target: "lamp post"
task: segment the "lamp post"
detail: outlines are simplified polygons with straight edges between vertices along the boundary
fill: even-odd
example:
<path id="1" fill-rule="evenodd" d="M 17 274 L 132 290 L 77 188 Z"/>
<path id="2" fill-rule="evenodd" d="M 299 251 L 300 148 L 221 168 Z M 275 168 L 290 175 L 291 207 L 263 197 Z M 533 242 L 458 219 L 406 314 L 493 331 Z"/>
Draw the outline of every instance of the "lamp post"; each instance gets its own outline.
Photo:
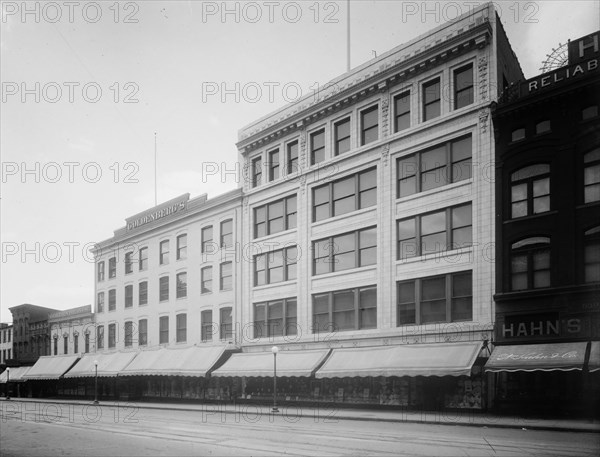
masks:
<path id="1" fill-rule="evenodd" d="M 274 356 L 274 368 L 273 389 L 273 405 L 272 412 L 279 412 L 277 405 L 277 380 L 276 361 L 277 353 L 279 352 L 279 348 L 277 346 L 273 346 L 272 348 L 272 352 Z"/>
<path id="2" fill-rule="evenodd" d="M 7 367 L 6 370 L 7 374 L 6 391 L 6 400 L 10 400 L 9 386 L 10 378 L 10 367 Z"/>
<path id="3" fill-rule="evenodd" d="M 95 393 L 94 404 L 97 405 L 99 404 L 98 399 L 98 394 L 97 396 L 98 390 L 98 371 L 97 369 L 98 365 L 98 361 L 96 360 L 94 360 L 95 372 Z"/>

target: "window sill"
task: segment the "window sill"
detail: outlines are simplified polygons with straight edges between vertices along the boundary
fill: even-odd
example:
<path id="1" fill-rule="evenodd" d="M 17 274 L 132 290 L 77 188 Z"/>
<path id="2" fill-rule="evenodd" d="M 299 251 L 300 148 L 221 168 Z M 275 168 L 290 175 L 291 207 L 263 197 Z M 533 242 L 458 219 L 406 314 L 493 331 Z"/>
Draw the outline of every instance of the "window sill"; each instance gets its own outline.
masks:
<path id="1" fill-rule="evenodd" d="M 464 254 L 471 254 L 473 251 L 473 246 L 466 247 L 457 249 L 442 251 L 431 253 L 425 255 L 417 256 L 405 259 L 396 259 L 396 265 L 399 266 L 421 262 L 426 262 L 432 260 L 438 260 L 441 258 L 448 257 L 461 256 Z"/>
<path id="2" fill-rule="evenodd" d="M 268 241 L 271 239 L 285 235 L 290 234 L 291 234 L 298 229 L 296 228 L 292 228 L 294 229 L 289 229 L 278 232 L 272 234 L 266 235 L 259 237 L 255 238 L 254 237 L 252 241 L 257 243 L 259 242 L 263 242 Z"/>
<path id="3" fill-rule="evenodd" d="M 265 284 L 260 285 L 256 286 L 252 286 L 255 291 L 267 290 L 274 287 L 285 285 L 295 284 L 297 281 L 297 279 L 291 279 L 293 280 L 280 281 L 280 282 Z"/>
<path id="4" fill-rule="evenodd" d="M 473 184 L 473 178 L 471 178 L 452 183 L 442 186 L 413 194 L 403 197 L 396 197 L 396 203 L 405 203 L 416 199 L 423 198 L 436 194 L 440 192 L 447 192 L 456 188 Z"/>
<path id="5" fill-rule="evenodd" d="M 355 217 L 368 213 L 372 211 L 375 212 L 377 211 L 377 203 L 375 205 L 340 215 L 327 218 L 316 222 L 312 222 L 312 227 L 315 228 L 326 225 L 329 223 L 338 222 L 338 221 L 350 218 Z"/>
<path id="6" fill-rule="evenodd" d="M 316 275 L 312 275 L 311 278 L 313 281 L 317 280 L 330 278 L 334 277 L 334 278 L 344 274 L 357 273 L 371 270 L 376 271 L 377 269 L 377 264 L 372 264 L 374 265 L 370 265 L 352 268 L 339 271 L 324 273 Z"/>
<path id="7" fill-rule="evenodd" d="M 559 211 L 555 210 L 550 210 L 552 211 L 548 211 L 541 213 L 514 218 L 503 221 L 503 224 L 507 224 L 519 222 L 524 221 L 529 221 L 534 219 L 543 217 L 551 215 L 557 215 Z"/>

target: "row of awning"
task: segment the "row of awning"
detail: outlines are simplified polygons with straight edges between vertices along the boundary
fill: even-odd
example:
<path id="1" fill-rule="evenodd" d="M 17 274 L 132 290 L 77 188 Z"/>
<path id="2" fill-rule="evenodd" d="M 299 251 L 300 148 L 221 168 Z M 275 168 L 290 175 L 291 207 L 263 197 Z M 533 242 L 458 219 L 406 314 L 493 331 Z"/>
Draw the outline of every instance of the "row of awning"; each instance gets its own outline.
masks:
<path id="1" fill-rule="evenodd" d="M 124 351 L 108 353 L 88 353 L 81 357 L 74 355 L 40 357 L 33 367 L 11 368 L 10 381 L 94 377 L 96 373 L 100 377 L 131 376 L 183 376 L 206 377 L 209 373 L 215 377 L 273 377 L 274 360 L 272 352 L 257 352 L 233 353 L 225 360 L 226 346 L 194 346 L 183 348 L 161 348 L 139 351 Z M 482 349 L 482 342 L 463 342 L 459 343 L 413 344 L 389 346 L 299 350 L 281 350 L 277 356 L 277 377 L 307 377 L 326 378 L 394 376 L 468 376 Z M 561 371 L 582 370 L 586 363 L 587 342 L 496 346 L 483 369 L 490 372 L 513 371 Z M 590 346 L 587 368 L 591 372 L 600 370 L 600 342 L 594 340 Z M 6 383 L 7 375 L 5 371 L 0 377 L 0 383 Z"/>

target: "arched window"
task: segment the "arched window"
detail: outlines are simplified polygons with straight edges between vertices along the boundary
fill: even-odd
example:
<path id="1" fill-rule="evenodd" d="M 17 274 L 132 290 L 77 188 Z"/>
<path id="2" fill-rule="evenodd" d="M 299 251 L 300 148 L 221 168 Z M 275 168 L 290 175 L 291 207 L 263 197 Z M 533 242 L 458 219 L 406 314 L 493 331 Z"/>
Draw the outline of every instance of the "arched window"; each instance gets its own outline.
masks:
<path id="1" fill-rule="evenodd" d="M 600 201 L 600 147 L 589 152 L 584 155 L 584 203 L 588 203 Z"/>
<path id="2" fill-rule="evenodd" d="M 520 169 L 511 174 L 511 218 L 515 218 L 550 211 L 550 166 L 547 164 L 535 164 Z"/>
<path id="3" fill-rule="evenodd" d="M 585 283 L 600 282 L 600 226 L 597 226 L 586 231 L 584 235 L 584 279 Z"/>
<path id="4" fill-rule="evenodd" d="M 550 271 L 550 237 L 530 237 L 511 244 L 511 290 L 515 291 L 548 287 L 551 285 Z"/>

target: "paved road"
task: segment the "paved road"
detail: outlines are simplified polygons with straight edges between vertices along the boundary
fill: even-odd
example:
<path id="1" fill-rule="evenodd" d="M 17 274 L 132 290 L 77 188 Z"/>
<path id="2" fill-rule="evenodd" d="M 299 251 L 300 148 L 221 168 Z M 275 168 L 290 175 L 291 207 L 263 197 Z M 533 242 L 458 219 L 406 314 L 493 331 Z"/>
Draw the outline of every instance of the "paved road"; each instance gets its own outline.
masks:
<path id="1" fill-rule="evenodd" d="M 94 456 L 141 455 L 145 456 L 164 455 L 304 455 L 337 456 L 341 455 L 510 456 L 598 456 L 600 449 L 600 434 L 540 431 L 462 426 L 339 420 L 330 414 L 308 417 L 257 415 L 253 409 L 242 409 L 236 414 L 222 414 L 208 409 L 199 412 L 143 409 L 128 407 L 91 406 L 39 403 L 19 403 L 2 406 L 0 452 L 2 456 L 38 456 L 61 455 Z"/>

